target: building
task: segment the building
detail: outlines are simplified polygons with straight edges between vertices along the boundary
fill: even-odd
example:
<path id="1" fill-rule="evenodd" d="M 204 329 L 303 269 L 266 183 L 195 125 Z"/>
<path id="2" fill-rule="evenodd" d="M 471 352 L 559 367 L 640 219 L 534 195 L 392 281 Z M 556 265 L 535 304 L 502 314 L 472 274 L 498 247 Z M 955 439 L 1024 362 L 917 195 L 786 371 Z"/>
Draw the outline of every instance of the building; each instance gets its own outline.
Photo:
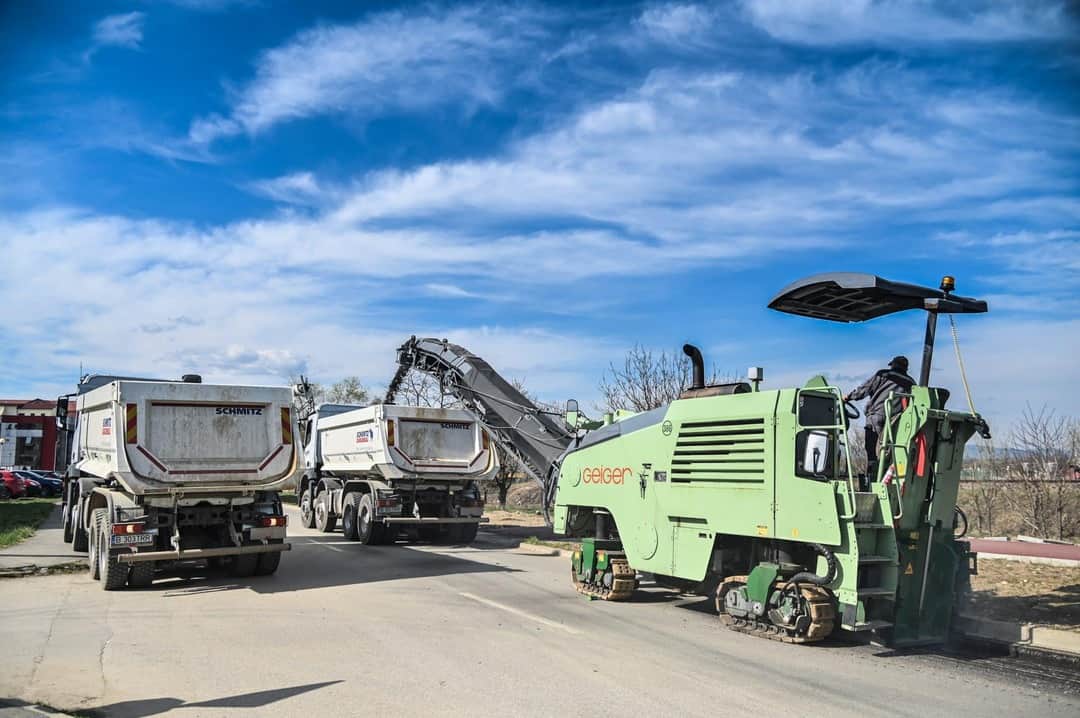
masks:
<path id="1" fill-rule="evenodd" d="M 56 414 L 56 400 L 0 399 L 0 467 L 22 467 L 44 470 L 54 470 L 67 464 L 58 454 L 66 450 L 66 436 L 58 430 Z M 69 413 L 74 411 L 73 402 L 69 402 Z"/>

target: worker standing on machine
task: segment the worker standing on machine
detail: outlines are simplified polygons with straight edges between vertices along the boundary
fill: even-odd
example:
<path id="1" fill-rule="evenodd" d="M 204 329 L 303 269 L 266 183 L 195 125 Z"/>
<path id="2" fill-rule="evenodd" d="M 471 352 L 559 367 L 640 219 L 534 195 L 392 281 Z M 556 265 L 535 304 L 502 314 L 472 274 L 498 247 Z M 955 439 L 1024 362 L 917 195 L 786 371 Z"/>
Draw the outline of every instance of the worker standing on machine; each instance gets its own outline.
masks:
<path id="1" fill-rule="evenodd" d="M 907 374 L 909 363 L 905 356 L 896 356 L 889 362 L 888 367 L 877 372 L 860 386 L 844 397 L 845 402 L 856 401 L 868 397 L 864 412 L 865 416 L 865 446 L 867 457 L 867 471 L 868 481 L 876 477 L 881 436 L 883 435 L 886 415 L 886 400 L 891 392 L 909 393 L 916 380 Z M 894 406 L 891 413 L 894 418 L 899 415 L 899 406 Z"/>

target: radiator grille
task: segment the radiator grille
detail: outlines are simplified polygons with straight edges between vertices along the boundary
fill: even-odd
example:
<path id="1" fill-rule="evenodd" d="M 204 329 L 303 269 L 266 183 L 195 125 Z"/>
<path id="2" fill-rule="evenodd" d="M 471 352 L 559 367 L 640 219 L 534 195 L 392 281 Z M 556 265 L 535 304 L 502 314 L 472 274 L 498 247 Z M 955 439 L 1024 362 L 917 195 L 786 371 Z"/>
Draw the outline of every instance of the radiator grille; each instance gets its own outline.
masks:
<path id="1" fill-rule="evenodd" d="M 764 482 L 766 439 L 764 417 L 715 421 L 688 422 L 681 425 L 671 465 L 671 481 L 675 483 L 684 482 L 710 482 L 744 484 L 759 484 Z"/>

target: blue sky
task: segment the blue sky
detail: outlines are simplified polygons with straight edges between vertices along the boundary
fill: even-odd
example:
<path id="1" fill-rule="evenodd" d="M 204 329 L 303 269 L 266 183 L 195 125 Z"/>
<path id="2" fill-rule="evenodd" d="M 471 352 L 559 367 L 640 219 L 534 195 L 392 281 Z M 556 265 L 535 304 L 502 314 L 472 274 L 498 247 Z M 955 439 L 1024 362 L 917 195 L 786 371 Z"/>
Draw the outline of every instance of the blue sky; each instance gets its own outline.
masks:
<path id="1" fill-rule="evenodd" d="M 745 1 L 726 4 L 602 4 L 589 9 L 535 4 L 274 3 L 219 0 L 136 1 L 66 4 L 6 3 L 0 11 L 0 255 L 6 291 L 0 395 L 48 397 L 71 387 L 80 370 L 166 375 L 198 370 L 210 381 L 279 382 L 300 371 L 327 382 L 352 373 L 377 386 L 390 378 L 394 347 L 411 334 L 446 336 L 464 344 L 546 399 L 595 400 L 602 371 L 634 344 L 675 351 L 691 340 L 726 374 L 763 364 L 769 386 L 792 385 L 819 371 L 850 387 L 895 353 L 919 356 L 923 317 L 905 314 L 860 326 L 830 325 L 772 313 L 764 305 L 788 281 L 819 271 L 863 271 L 934 286 L 945 272 L 957 275 L 960 293 L 989 299 L 991 314 L 960 319 L 960 331 L 977 406 L 1004 427 L 1029 403 L 1076 415 L 1080 399 L 1080 32 L 1064 2 Z M 952 349 L 946 341 L 934 363 L 940 382 L 959 390 Z"/>

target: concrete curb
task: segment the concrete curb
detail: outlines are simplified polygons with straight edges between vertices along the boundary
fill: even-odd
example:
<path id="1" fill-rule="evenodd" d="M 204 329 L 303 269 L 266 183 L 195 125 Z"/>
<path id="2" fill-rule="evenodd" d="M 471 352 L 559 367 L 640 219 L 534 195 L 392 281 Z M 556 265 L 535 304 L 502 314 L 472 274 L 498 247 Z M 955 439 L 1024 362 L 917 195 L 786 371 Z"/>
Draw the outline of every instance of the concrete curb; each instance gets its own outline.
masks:
<path id="1" fill-rule="evenodd" d="M 1019 647 L 1033 648 L 1067 655 L 1080 659 L 1080 633 L 1030 624 L 1000 621 L 972 616 L 958 615 L 954 622 L 954 631 L 960 634 L 964 637 Z"/>
<path id="2" fill-rule="evenodd" d="M 1080 561 L 1068 559 L 1010 554 L 1002 554 L 979 551 L 977 553 L 979 559 L 994 560 L 1002 560 L 1015 561 L 1024 563 L 1048 565 L 1066 567 L 1075 567 L 1080 566 Z"/>

